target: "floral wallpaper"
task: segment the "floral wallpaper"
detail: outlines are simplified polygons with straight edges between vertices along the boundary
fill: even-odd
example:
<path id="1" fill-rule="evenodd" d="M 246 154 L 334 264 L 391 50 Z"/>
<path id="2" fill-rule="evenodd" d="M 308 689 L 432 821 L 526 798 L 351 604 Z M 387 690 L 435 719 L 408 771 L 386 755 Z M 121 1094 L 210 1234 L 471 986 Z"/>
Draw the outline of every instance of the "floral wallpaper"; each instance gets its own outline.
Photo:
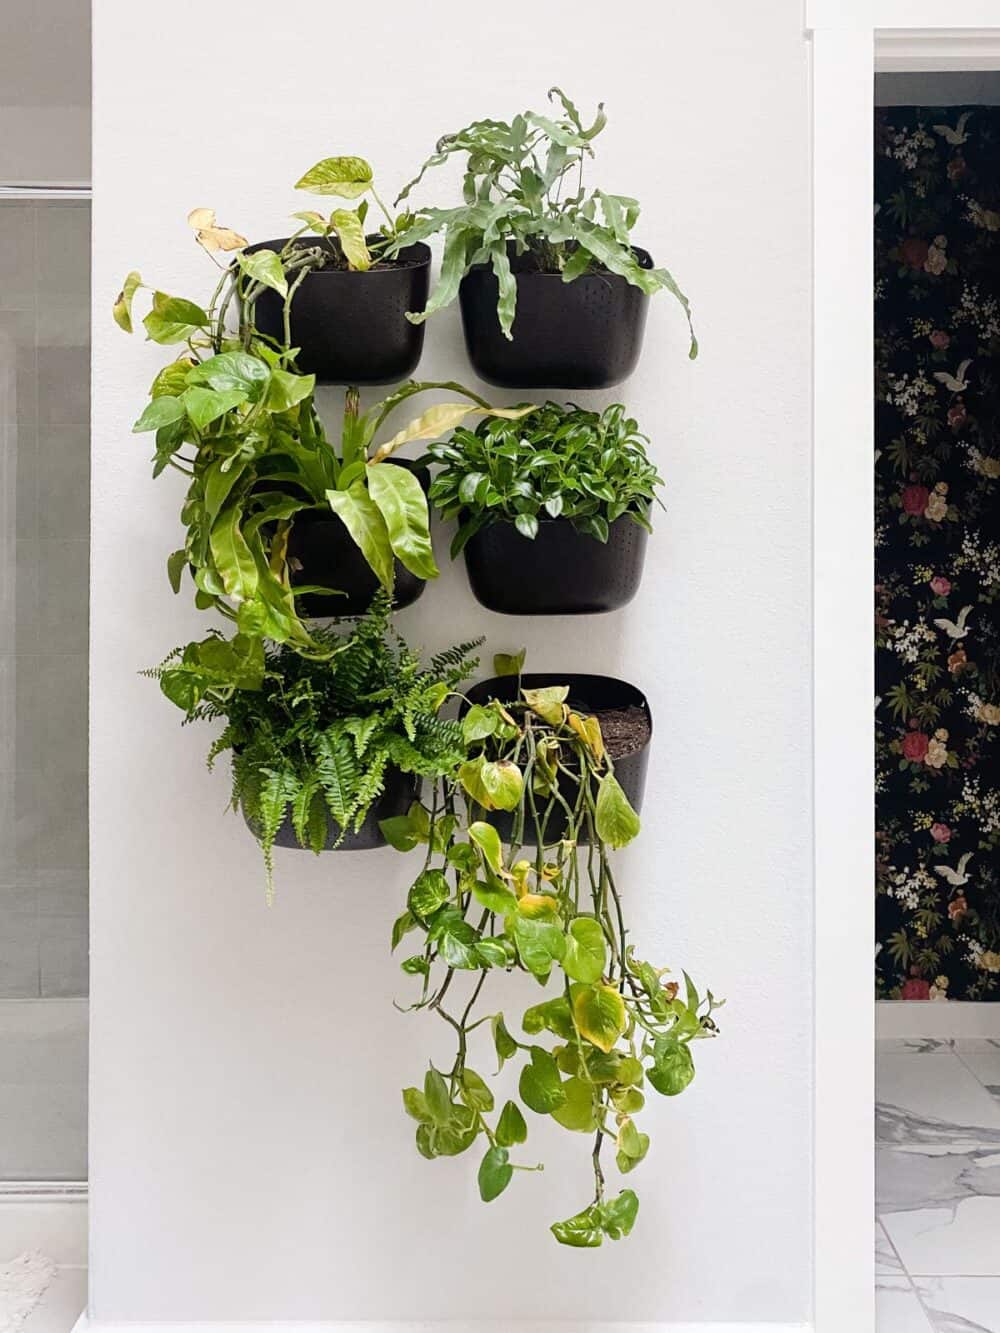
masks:
<path id="1" fill-rule="evenodd" d="M 1000 366 L 1000 107 L 886 108 L 876 115 L 875 304 L 876 374 L 876 784 L 877 994 L 884 998 L 911 1000 L 1000 1000 Z"/>

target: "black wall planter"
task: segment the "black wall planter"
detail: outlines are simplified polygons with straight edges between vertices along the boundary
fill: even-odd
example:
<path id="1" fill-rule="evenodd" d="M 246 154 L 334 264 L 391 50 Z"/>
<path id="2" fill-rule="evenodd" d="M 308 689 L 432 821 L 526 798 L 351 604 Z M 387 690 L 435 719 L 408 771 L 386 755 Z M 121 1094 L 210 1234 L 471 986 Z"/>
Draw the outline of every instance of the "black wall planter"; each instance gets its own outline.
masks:
<path id="1" fill-rule="evenodd" d="M 388 845 L 378 825 L 381 820 L 406 814 L 410 805 L 417 797 L 419 781 L 416 775 L 403 773 L 396 769 L 387 770 L 383 794 L 373 803 L 358 832 L 348 831 L 339 845 L 335 847 L 340 830 L 330 818 L 326 850 L 348 851 L 369 850 Z M 279 847 L 303 850 L 297 838 L 289 814 L 278 830 L 274 845 Z M 246 819 L 249 828 L 257 836 L 253 823 Z"/>
<path id="2" fill-rule="evenodd" d="M 300 349 L 296 362 L 302 373 L 314 373 L 321 384 L 375 385 L 393 383 L 408 378 L 419 363 L 423 345 L 424 326 L 411 324 L 405 317 L 407 311 L 422 311 L 427 299 L 430 259 L 430 249 L 421 242 L 402 250 L 398 258 L 385 267 L 359 273 L 330 267 L 312 271 L 302 282 L 291 301 L 291 345 Z M 277 293 L 267 288 L 256 301 L 255 323 L 261 332 L 283 341 L 283 300 Z M 248 253 L 264 248 L 281 250 L 288 238 L 263 242 L 248 248 Z M 303 237 L 299 243 L 304 246 L 321 244 L 320 238 Z"/>
<path id="3" fill-rule="evenodd" d="M 649 297 L 622 277 L 608 272 L 583 276 L 565 284 L 559 274 L 517 270 L 526 258 L 514 256 L 512 245 L 509 250 L 518 290 L 512 341 L 504 337 L 497 318 L 498 282 L 490 265 L 475 265 L 460 283 L 460 300 L 464 333 L 469 357 L 479 377 L 501 387 L 596 389 L 616 385 L 633 371 L 640 355 Z M 654 267 L 647 251 L 633 248 L 642 268 Z"/>
<path id="4" fill-rule="evenodd" d="M 635 595 L 641 580 L 648 536 L 647 531 L 625 515 L 610 525 L 607 544 L 577 531 L 569 519 L 540 519 L 535 539 L 524 538 L 512 523 L 498 522 L 486 525 L 471 537 L 464 550 L 470 585 L 477 600 L 491 610 L 507 614 L 540 615 L 603 613 L 625 605 Z"/>
<path id="5" fill-rule="evenodd" d="M 634 809 L 639 813 L 643 800 L 650 743 L 652 736 L 652 716 L 646 696 L 635 686 L 616 678 L 588 674 L 566 673 L 527 673 L 518 678 L 514 676 L 495 677 L 476 684 L 466 691 L 467 701 L 461 711 L 474 704 L 485 704 L 494 697 L 507 705 L 519 699 L 519 686 L 529 689 L 560 685 L 569 686 L 568 705 L 583 715 L 637 708 L 644 714 L 648 728 L 647 738 L 640 749 L 613 760 L 615 775 Z M 497 829 L 504 840 L 509 840 L 513 829 L 514 813 L 492 810 L 482 817 Z M 557 842 L 565 830 L 565 818 L 557 808 L 549 820 L 546 831 L 547 842 Z M 525 820 L 525 842 L 532 846 L 531 819 Z M 565 796 L 570 800 L 574 793 L 572 784 L 565 780 Z"/>
<path id="6" fill-rule="evenodd" d="M 291 581 L 293 586 L 323 586 L 341 590 L 344 595 L 302 594 L 298 599 L 300 612 L 308 617 L 319 618 L 360 616 L 366 613 L 379 586 L 378 580 L 342 521 L 328 507 L 300 511 L 295 517 L 289 536 L 288 555 L 292 564 Z M 394 603 L 397 608 L 409 605 L 422 595 L 426 583 L 395 559 Z M 416 474 L 426 494 L 430 478 L 426 468 L 416 468 L 407 460 L 389 459 L 393 465 L 407 467 Z"/>

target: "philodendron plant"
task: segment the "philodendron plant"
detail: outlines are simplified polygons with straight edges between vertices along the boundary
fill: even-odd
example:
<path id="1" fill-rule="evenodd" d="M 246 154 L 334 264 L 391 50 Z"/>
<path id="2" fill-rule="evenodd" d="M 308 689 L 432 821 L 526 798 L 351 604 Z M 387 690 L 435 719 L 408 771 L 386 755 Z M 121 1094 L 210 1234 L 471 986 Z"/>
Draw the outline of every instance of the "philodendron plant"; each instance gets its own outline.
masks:
<path id="1" fill-rule="evenodd" d="M 427 502 L 416 476 L 384 461 L 406 442 L 432 440 L 474 414 L 522 415 L 533 409 L 497 409 L 454 382 L 408 382 L 362 415 L 356 391 L 348 390 L 339 452 L 328 439 L 314 404 L 315 376 L 297 374 L 287 332 L 290 304 L 305 267 L 288 281 L 297 259 L 284 260 L 272 251 L 239 254 L 245 238 L 216 224 L 209 210 L 196 210 L 189 220 L 205 250 L 238 252 L 236 265 L 224 269 L 207 307 L 153 289 L 150 309 L 142 321 L 149 340 L 181 351 L 153 380 L 149 400 L 132 430 L 155 435 L 153 476 L 172 467 L 190 479 L 181 515 L 186 531 L 184 545 L 168 557 L 168 575 L 176 593 L 186 568 L 193 574 L 198 607 L 219 609 L 244 635 L 260 635 L 309 653 L 323 650 L 296 610 L 297 594 L 335 589 L 292 588 L 286 555 L 290 523 L 302 509 L 328 505 L 343 521 L 384 587 L 393 587 L 393 556 L 422 579 L 437 575 L 429 533 Z M 391 413 L 412 396 L 432 389 L 460 393 L 466 401 L 436 404 L 378 447 L 375 438 Z M 286 338 L 278 343 L 257 333 L 251 316 L 254 302 L 264 286 L 276 290 L 284 301 Z M 132 271 L 115 303 L 114 318 L 126 332 L 133 332 L 133 301 L 145 283 Z M 236 328 L 228 325 L 230 310 L 236 310 Z"/>
<path id="2" fill-rule="evenodd" d="M 611 1149 L 619 1172 L 627 1175 L 645 1158 L 651 1140 L 636 1124 L 648 1087 L 667 1097 L 681 1093 L 695 1076 L 690 1043 L 716 1034 L 714 996 L 701 996 L 685 972 L 682 982 L 667 979 L 667 970 L 639 958 L 629 941 L 623 900 L 612 870 L 613 853 L 637 836 L 640 821 L 615 776 L 598 718 L 571 711 L 565 686 L 521 691 L 518 704 L 472 705 L 461 722 L 468 755 L 454 773 L 436 781 L 431 799 L 381 826 L 398 849 L 422 848 L 424 862 L 391 935 L 394 949 L 414 935 L 418 943 L 401 968 L 419 981 L 420 995 L 410 1007 L 437 1013 L 455 1034 L 455 1056 L 446 1070 L 430 1065 L 420 1085 L 403 1090 L 404 1108 L 416 1122 L 416 1149 L 427 1158 L 457 1155 L 480 1143 L 479 1192 L 486 1203 L 505 1191 L 515 1171 L 539 1168 L 510 1160 L 529 1135 L 525 1109 L 589 1138 L 594 1195 L 580 1212 L 550 1227 L 560 1244 L 592 1248 L 630 1233 L 639 1203 L 629 1187 L 610 1195 L 602 1152 Z M 494 1093 L 472 1063 L 472 1034 L 489 1025 L 498 1063 L 519 1062 L 518 1095 L 497 1108 Z M 534 977 L 547 993 L 514 1023 L 492 1002 L 483 1013 L 485 985 L 514 970 Z M 506 843 L 489 819 L 494 810 L 513 812 L 513 833 Z M 519 672 L 524 655 L 497 660 L 497 670 Z M 547 831 L 556 817 L 561 825 L 556 840 Z"/>
<path id="3" fill-rule="evenodd" d="M 441 232 L 444 238 L 441 274 L 423 312 L 411 312 L 407 317 L 418 323 L 456 298 L 462 277 L 477 263 L 491 264 L 499 286 L 498 319 L 505 336 L 511 339 L 518 293 L 507 246 L 518 256 L 527 256 L 538 271 L 560 274 L 566 283 L 590 272 L 616 273 L 647 294 L 666 288 L 683 307 L 690 331 L 690 357 L 698 355 L 688 301 L 667 269 L 642 267 L 629 238 L 641 211 L 637 200 L 596 189 L 586 192 L 583 182 L 585 163 L 594 156 L 593 141 L 607 123 L 602 104 L 586 127 L 574 103 L 558 88 L 551 88 L 548 98 L 559 107 L 555 117 L 527 110 L 508 121 L 480 120 L 442 137 L 416 177 L 403 188 L 395 203 L 407 200 L 428 169 L 446 163 L 454 154 L 464 155 L 463 204 L 450 208 L 418 208 L 412 221 L 402 220 L 386 247 L 386 255 Z"/>

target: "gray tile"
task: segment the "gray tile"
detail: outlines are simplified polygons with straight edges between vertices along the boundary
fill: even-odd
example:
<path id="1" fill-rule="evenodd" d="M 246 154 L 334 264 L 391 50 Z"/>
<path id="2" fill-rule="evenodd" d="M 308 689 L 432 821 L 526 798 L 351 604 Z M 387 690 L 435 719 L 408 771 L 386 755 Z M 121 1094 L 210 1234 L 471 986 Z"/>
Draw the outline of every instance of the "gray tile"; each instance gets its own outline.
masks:
<path id="1" fill-rule="evenodd" d="M 49 1179 L 80 1180 L 86 1178 L 86 1102 L 84 1088 L 79 1083 L 9 1084 L 0 1085 L 0 1180 Z"/>
<path id="2" fill-rule="evenodd" d="M 87 995 L 89 988 L 89 952 L 87 919 L 78 915 L 68 917 L 55 916 L 39 918 L 40 946 L 40 989 L 43 997 L 74 997 Z"/>
<path id="3" fill-rule="evenodd" d="M 6 419 L 15 421 L 21 430 L 36 421 L 38 416 L 36 330 L 36 316 L 34 310 L 0 310 L 0 376 L 5 382 L 0 398 Z"/>
<path id="4" fill-rule="evenodd" d="M 90 349 L 89 308 L 82 306 L 45 307 L 38 309 L 37 327 L 38 418 L 41 426 L 52 424 L 84 424 L 90 419 Z"/>
<path id="5" fill-rule="evenodd" d="M 0 772 L 12 772 L 15 767 L 16 673 L 16 659 L 13 653 L 0 653 Z M 0 862 L 5 848 L 3 816 L 0 811 Z M 0 547 L 0 560 L 4 559 L 4 552 Z M 5 628 L 0 625 L 0 632 Z"/>
<path id="6" fill-rule="evenodd" d="M 20 417 L 17 422 L 6 447 L 14 451 L 13 467 L 15 479 L 14 502 L 14 533 L 19 539 L 38 536 L 39 501 L 39 463 L 37 422 L 32 418 Z"/>
<path id="7" fill-rule="evenodd" d="M 31 204 L 0 203 L 0 309 L 33 308 L 35 296 L 35 210 Z"/>
<path id="8" fill-rule="evenodd" d="M 38 486 L 38 535 L 43 538 L 88 539 L 89 530 L 90 431 L 87 425 L 50 425 L 40 431 L 37 452 Z"/>
<path id="9" fill-rule="evenodd" d="M 38 539 L 19 538 L 14 544 L 14 562 L 13 573 L 14 595 L 13 626 L 7 625 L 8 638 L 17 654 L 38 651 L 40 647 L 39 596 L 39 568 L 40 552 Z"/>
<path id="10" fill-rule="evenodd" d="M 16 916 L 37 916 L 39 897 L 37 886 L 30 877 L 8 884 L 0 883 L 0 930 L 6 930 L 7 922 Z M 4 873 L 9 867 L 0 866 L 0 880 L 4 879 Z"/>
<path id="11" fill-rule="evenodd" d="M 21 880 L 25 878 L 23 871 L 86 869 L 88 846 L 87 811 L 87 773 L 56 770 L 45 772 L 26 770 L 18 774 L 15 786 L 15 856 Z"/>
<path id="12" fill-rule="evenodd" d="M 31 883 L 36 896 L 37 910 L 40 916 L 79 917 L 87 919 L 89 907 L 88 873 L 86 868 L 73 869 L 37 870 L 31 877 Z"/>
<path id="13" fill-rule="evenodd" d="M 40 305 L 52 303 L 60 305 L 73 304 L 75 300 L 90 302 L 90 207 L 88 203 L 66 203 L 39 207 L 37 217 L 37 289 Z"/>
<path id="14" fill-rule="evenodd" d="M 10 1003 L 0 1006 L 0 1083 L 45 1086 L 56 1084 L 81 1086 L 86 1084 L 88 1067 L 88 1030 L 86 1001 L 53 1001 L 32 1004 Z"/>
<path id="15" fill-rule="evenodd" d="M 60 654 L 21 654 L 17 659 L 16 708 L 16 767 L 37 769 L 46 774 L 60 769 L 82 773 L 87 768 L 87 657 L 82 653 Z"/>
<path id="16" fill-rule="evenodd" d="M 37 914 L 33 913 L 6 914 L 0 934 L 0 999 L 24 999 L 37 997 L 39 993 L 39 941 L 40 933 Z"/>
<path id="17" fill-rule="evenodd" d="M 37 627 L 37 648 L 52 653 L 86 653 L 88 649 L 89 588 L 89 546 L 88 542 L 47 539 L 37 543 L 37 601 L 34 609 Z"/>

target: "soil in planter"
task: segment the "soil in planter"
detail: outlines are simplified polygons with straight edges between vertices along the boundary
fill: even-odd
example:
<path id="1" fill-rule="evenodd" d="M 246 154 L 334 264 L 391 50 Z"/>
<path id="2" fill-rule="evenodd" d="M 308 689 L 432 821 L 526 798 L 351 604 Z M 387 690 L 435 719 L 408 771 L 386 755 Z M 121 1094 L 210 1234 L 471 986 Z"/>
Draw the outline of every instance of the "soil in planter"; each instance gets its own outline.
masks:
<path id="1" fill-rule="evenodd" d="M 644 710 L 634 705 L 625 708 L 594 712 L 593 716 L 598 719 L 607 752 L 613 763 L 644 748 L 650 739 L 651 730 L 648 718 Z"/>

